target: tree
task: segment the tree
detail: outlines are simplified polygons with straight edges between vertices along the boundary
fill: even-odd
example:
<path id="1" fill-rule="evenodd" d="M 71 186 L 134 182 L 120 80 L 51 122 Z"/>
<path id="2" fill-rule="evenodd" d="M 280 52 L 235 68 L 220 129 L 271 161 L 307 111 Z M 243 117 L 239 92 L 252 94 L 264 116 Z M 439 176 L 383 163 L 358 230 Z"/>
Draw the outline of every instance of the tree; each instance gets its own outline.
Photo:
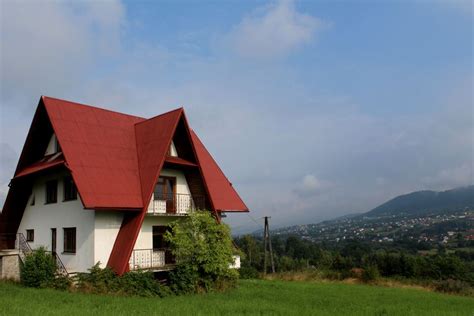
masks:
<path id="1" fill-rule="evenodd" d="M 171 231 L 165 235 L 166 240 L 170 243 L 170 247 L 173 254 L 176 257 L 177 267 L 170 275 L 172 286 L 176 292 L 188 292 L 226 287 L 234 283 L 238 276 L 237 270 L 229 268 L 233 261 L 233 254 L 234 250 L 229 227 L 224 224 L 220 224 L 212 217 L 210 212 L 206 211 L 197 211 L 190 214 L 186 219 L 175 222 L 171 224 Z"/>

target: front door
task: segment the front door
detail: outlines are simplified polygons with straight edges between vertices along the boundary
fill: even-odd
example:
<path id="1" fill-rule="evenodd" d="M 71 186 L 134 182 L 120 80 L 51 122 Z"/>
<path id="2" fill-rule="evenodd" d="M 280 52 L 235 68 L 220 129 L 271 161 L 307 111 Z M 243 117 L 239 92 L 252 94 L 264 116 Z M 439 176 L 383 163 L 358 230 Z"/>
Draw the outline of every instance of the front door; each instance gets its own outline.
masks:
<path id="1" fill-rule="evenodd" d="M 157 183 L 155 187 L 154 196 L 154 200 L 162 200 L 166 201 L 166 213 L 176 213 L 176 202 L 175 198 L 176 184 L 176 177 L 168 177 L 160 176 Z"/>
<path id="2" fill-rule="evenodd" d="M 52 228 L 51 231 L 51 250 L 53 255 L 56 254 L 56 238 L 57 240 L 56 235 L 57 235 L 56 232 L 56 228 Z"/>

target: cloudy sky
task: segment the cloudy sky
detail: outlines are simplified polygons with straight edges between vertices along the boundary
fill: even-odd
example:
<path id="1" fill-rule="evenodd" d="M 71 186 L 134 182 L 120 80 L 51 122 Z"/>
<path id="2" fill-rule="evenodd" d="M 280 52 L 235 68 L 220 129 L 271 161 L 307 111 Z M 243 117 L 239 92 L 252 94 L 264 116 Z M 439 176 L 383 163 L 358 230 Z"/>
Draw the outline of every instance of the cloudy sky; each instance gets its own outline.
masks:
<path id="1" fill-rule="evenodd" d="M 314 1 L 143 1 L 35 2 L 2 0 L 1 7 L 0 205 L 2 204 L 40 95 L 47 95 L 147 117 L 181 106 L 185 107 L 191 124 L 251 209 L 250 215 L 238 214 L 227 218 L 236 233 L 255 230 L 263 215 L 271 216 L 273 226 L 315 222 L 349 213 L 368 210 L 396 195 L 422 189 L 440 190 L 474 183 L 473 26 L 473 5 L 471 1 Z"/>

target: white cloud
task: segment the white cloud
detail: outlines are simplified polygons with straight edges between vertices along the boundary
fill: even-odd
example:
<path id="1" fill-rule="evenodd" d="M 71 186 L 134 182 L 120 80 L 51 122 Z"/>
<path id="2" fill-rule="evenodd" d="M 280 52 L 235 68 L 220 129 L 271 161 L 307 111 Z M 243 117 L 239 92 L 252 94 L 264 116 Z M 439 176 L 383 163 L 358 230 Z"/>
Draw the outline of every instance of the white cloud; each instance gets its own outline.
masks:
<path id="1" fill-rule="evenodd" d="M 327 24 L 320 19 L 297 11 L 293 1 L 287 0 L 282 0 L 264 8 L 257 10 L 252 14 L 246 17 L 234 28 L 229 36 L 231 42 L 231 46 L 241 55 L 245 57 L 268 58 L 279 57 L 287 55 L 313 40 L 316 33 L 323 28 Z"/>
<path id="2" fill-rule="evenodd" d="M 448 189 L 461 186 L 465 186 L 474 184 L 474 173 L 473 166 L 472 162 L 470 163 L 465 163 L 459 166 L 442 170 L 441 170 L 433 176 L 423 178 L 422 181 L 428 188 L 437 190 Z"/>
<path id="3" fill-rule="evenodd" d="M 329 188 L 329 183 L 325 182 L 322 181 L 312 174 L 308 174 L 303 177 L 303 178 L 301 182 L 298 186 L 294 191 L 299 197 L 306 197 L 315 196 L 320 194 L 325 190 Z"/>
<path id="4" fill-rule="evenodd" d="M 305 175 L 303 179 L 303 188 L 309 191 L 314 191 L 320 189 L 322 186 L 321 182 L 313 175 Z"/>
<path id="5" fill-rule="evenodd" d="M 6 100 L 17 95 L 35 95 L 36 100 L 40 94 L 48 94 L 77 84 L 87 72 L 92 70 L 98 58 L 108 56 L 114 51 L 118 51 L 120 44 L 120 30 L 125 11 L 121 3 L 117 1 L 89 1 L 70 4 L 60 1 L 44 1 L 40 2 L 26 1 L 2 1 L 1 8 L 1 58 L 0 71 L 2 78 L 2 104 Z"/>

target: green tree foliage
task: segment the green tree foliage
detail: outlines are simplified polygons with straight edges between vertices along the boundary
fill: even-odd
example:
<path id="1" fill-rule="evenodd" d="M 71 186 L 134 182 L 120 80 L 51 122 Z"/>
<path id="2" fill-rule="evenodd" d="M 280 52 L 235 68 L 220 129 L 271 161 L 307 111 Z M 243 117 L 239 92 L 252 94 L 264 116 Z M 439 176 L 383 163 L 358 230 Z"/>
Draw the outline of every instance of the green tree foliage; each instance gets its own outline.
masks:
<path id="1" fill-rule="evenodd" d="M 21 268 L 20 275 L 21 281 L 25 286 L 32 287 L 47 287 L 48 285 L 53 283 L 56 275 L 57 267 L 55 259 L 42 247 L 29 254 L 26 257 L 24 263 Z"/>
<path id="2" fill-rule="evenodd" d="M 459 287 L 474 287 L 474 252 L 466 250 L 457 250 L 454 254 L 445 252 L 422 256 L 417 253 L 417 245 L 407 241 L 401 244 L 395 244 L 381 248 L 372 247 L 357 240 L 349 240 L 335 244 L 317 244 L 292 236 L 285 238 L 274 238 L 276 246 L 273 247 L 276 267 L 277 272 L 300 271 L 308 268 L 317 269 L 325 276 L 332 279 L 340 279 L 352 276 L 354 269 L 361 269 L 362 273 L 359 277 L 364 281 L 371 281 L 376 279 L 380 276 L 429 281 L 437 287 L 453 291 Z M 249 245 L 252 245 L 252 257 L 263 259 L 263 239 L 248 235 L 237 239 L 236 242 L 247 255 L 249 251 Z M 254 261 L 250 262 L 245 256 L 242 265 L 245 277 L 255 277 L 256 273 L 249 273 L 249 269 L 263 272 L 263 262 Z M 260 255 L 255 255 L 256 250 L 260 251 Z"/>
<path id="3" fill-rule="evenodd" d="M 126 273 L 122 276 L 118 276 L 111 268 L 100 268 L 100 264 L 98 263 L 89 269 L 89 273 L 78 273 L 76 285 L 77 289 L 82 292 L 100 294 L 110 294 L 132 296 L 155 297 L 163 297 L 169 295 L 171 291 L 166 287 L 161 285 L 154 277 L 152 272 L 146 271 L 135 271 Z"/>
<path id="4" fill-rule="evenodd" d="M 229 227 L 222 223 L 218 223 L 211 215 L 209 211 L 197 211 L 190 214 L 190 216 L 183 220 L 177 221 L 171 224 L 171 230 L 165 236 L 176 259 L 177 265 L 176 269 L 170 274 L 170 278 L 172 289 L 179 293 L 184 292 L 207 291 L 213 289 L 221 289 L 235 284 L 238 274 L 237 270 L 228 268 L 233 262 L 233 254 L 234 250 Z"/>

